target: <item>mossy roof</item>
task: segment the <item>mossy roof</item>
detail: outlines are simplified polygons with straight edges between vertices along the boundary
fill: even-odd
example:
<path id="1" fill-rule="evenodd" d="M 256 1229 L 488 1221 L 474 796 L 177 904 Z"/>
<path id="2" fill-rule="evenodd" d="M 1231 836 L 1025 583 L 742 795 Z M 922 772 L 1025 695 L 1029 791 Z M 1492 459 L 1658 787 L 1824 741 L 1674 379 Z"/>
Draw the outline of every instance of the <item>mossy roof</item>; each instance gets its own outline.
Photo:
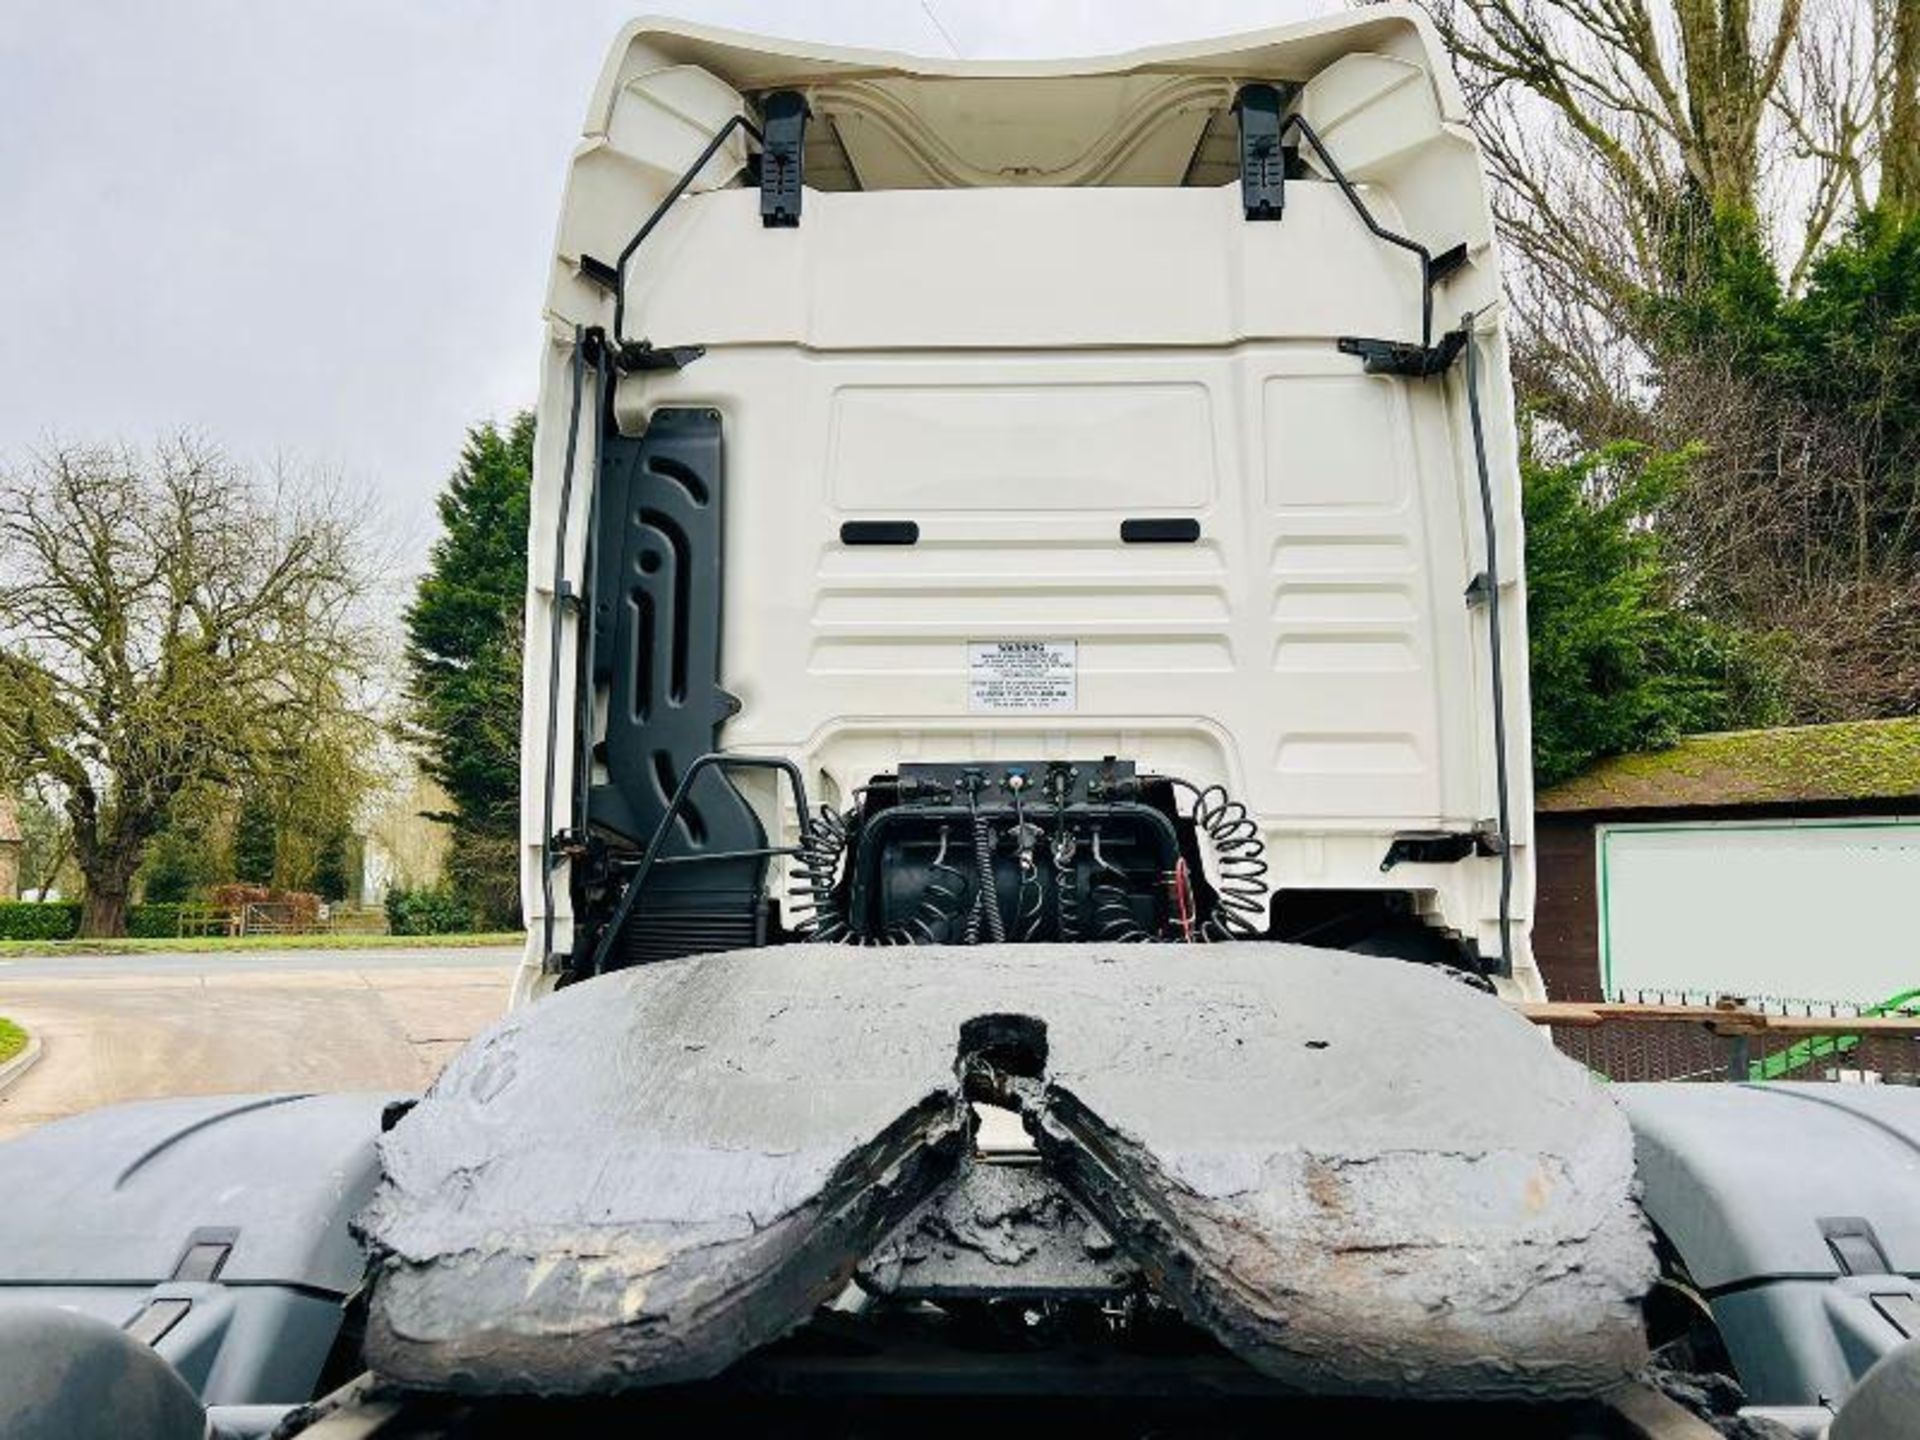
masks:
<path id="1" fill-rule="evenodd" d="M 1553 813 L 1811 803 L 1920 798 L 1920 717 L 1694 735 L 1668 749 L 1611 758 L 1583 775 L 1541 793 L 1536 808 Z"/>

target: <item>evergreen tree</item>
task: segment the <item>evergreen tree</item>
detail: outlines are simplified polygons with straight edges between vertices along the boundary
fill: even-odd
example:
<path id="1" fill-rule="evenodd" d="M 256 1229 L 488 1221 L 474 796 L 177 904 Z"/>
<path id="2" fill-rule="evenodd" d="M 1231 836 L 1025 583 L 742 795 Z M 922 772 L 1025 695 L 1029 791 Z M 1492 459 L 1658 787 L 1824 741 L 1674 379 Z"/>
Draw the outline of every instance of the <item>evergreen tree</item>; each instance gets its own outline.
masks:
<path id="1" fill-rule="evenodd" d="M 243 793 L 236 823 L 234 846 L 234 872 L 236 880 L 255 885 L 272 885 L 274 877 L 278 832 L 277 821 L 270 798 L 261 789 L 255 788 Z"/>
<path id="2" fill-rule="evenodd" d="M 205 813 L 199 805 L 177 803 L 167 826 L 151 843 L 139 874 L 141 896 L 146 903 L 182 903 L 192 899 L 195 892 L 219 878 L 216 872 L 217 861 Z"/>
<path id="3" fill-rule="evenodd" d="M 453 877 L 464 898 L 494 923 L 513 922 L 515 831 L 518 804 L 522 610 L 526 583 L 526 551 L 534 434 L 532 413 L 521 413 L 504 430 L 490 423 L 471 430 L 459 464 L 437 504 L 442 531 L 431 552 L 430 567 L 406 613 L 408 688 L 413 733 L 428 772 L 452 799 L 455 846 L 463 855 L 497 857 L 479 872 L 466 865 Z"/>
<path id="4" fill-rule="evenodd" d="M 1523 460 L 1534 767 L 1542 788 L 1571 777 L 1605 756 L 1668 745 L 1686 733 L 1775 723 L 1781 717 L 1779 663 L 1766 643 L 1693 613 L 1679 603 L 1662 533 L 1652 523 L 1685 479 L 1687 455 L 1653 455 L 1626 444 L 1559 464 Z"/>
<path id="5" fill-rule="evenodd" d="M 335 827 L 323 837 L 315 859 L 312 881 L 314 891 L 324 900 L 331 903 L 344 900 L 349 892 L 348 856 L 348 835 L 346 829 Z"/>

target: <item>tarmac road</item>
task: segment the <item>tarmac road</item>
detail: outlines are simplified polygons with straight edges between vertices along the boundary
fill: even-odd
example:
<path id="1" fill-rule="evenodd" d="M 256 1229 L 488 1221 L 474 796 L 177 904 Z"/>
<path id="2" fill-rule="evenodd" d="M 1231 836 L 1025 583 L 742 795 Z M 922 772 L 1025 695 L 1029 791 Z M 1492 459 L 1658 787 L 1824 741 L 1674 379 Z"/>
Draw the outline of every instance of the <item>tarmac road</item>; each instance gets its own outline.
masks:
<path id="1" fill-rule="evenodd" d="M 423 1088 L 460 1045 L 503 1012 L 517 948 L 487 947 L 457 950 L 178 952 L 139 955 L 0 959 L 0 1012 L 28 1028 L 45 1046 L 39 1062 L 0 1095 L 0 1140 L 52 1119 L 117 1101 L 182 1094 Z"/>

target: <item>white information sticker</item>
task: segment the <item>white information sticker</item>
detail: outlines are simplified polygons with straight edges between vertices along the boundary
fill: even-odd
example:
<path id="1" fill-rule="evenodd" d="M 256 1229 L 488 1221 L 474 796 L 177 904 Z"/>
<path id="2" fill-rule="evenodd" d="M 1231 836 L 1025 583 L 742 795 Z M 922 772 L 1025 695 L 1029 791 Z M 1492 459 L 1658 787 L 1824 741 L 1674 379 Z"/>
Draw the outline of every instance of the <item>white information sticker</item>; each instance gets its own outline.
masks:
<path id="1" fill-rule="evenodd" d="M 1077 708 L 1077 642 L 1073 640 L 1006 640 L 969 643 L 969 711 L 1007 713 L 1070 712 Z"/>

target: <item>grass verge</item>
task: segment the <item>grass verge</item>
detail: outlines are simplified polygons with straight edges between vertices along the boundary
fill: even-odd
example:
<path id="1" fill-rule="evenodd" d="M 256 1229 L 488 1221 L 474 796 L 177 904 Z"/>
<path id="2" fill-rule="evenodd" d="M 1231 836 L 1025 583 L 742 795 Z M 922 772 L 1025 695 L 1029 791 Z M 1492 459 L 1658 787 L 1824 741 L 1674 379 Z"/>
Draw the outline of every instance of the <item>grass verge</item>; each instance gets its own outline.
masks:
<path id="1" fill-rule="evenodd" d="M 12 1059 L 25 1049 L 28 1041 L 27 1032 L 10 1020 L 0 1016 L 0 1064 L 4 1064 Z"/>
<path id="2" fill-rule="evenodd" d="M 194 937 L 139 939 L 79 939 L 55 941 L 17 940 L 0 941 L 0 957 L 143 954 L 177 952 L 352 950 L 469 948 L 478 946 L 521 945 L 524 932 L 489 932 L 471 934 L 404 936 L 365 934 L 256 935 L 240 937 Z"/>

